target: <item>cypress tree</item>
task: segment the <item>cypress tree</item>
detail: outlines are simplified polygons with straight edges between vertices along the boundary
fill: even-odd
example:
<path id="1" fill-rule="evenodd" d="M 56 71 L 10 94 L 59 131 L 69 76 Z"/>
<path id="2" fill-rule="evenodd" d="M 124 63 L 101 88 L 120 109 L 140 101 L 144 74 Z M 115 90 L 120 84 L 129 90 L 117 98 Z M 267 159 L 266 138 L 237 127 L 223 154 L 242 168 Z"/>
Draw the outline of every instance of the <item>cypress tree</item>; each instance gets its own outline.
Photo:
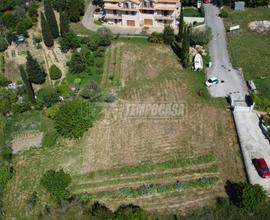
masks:
<path id="1" fill-rule="evenodd" d="M 80 10 L 81 4 L 79 0 L 73 1 L 75 0 L 69 2 L 69 12 L 68 10 L 70 19 L 71 22 L 76 22 L 80 21 L 80 14 L 81 16 Z"/>
<path id="2" fill-rule="evenodd" d="M 29 100 L 31 103 L 35 103 L 35 99 L 34 92 L 32 85 L 28 78 L 24 68 L 23 66 L 19 66 L 21 77 L 24 83 L 26 90 L 27 95 Z"/>
<path id="3" fill-rule="evenodd" d="M 44 0 L 44 9 L 47 22 L 51 31 L 51 33 L 53 37 L 54 38 L 58 38 L 59 36 L 59 32 L 57 23 L 53 9 L 51 0 Z"/>
<path id="4" fill-rule="evenodd" d="M 179 41 L 177 42 L 181 42 L 183 39 L 184 24 L 183 11 L 183 7 L 181 2 L 181 6 L 179 20 L 179 25 L 178 29 L 179 28 L 177 40 Z"/>
<path id="5" fill-rule="evenodd" d="M 185 28 L 184 29 L 183 39 L 182 46 L 182 60 L 184 68 L 187 68 L 189 64 L 189 48 L 190 44 L 189 41 L 190 39 L 189 34 L 190 30 L 189 32 L 189 27 Z"/>
<path id="6" fill-rule="evenodd" d="M 44 83 L 46 79 L 46 75 L 43 70 L 39 64 L 36 59 L 34 59 L 28 50 L 27 54 L 26 71 L 27 72 L 29 81 L 36 84 L 40 84 Z"/>
<path id="7" fill-rule="evenodd" d="M 47 47 L 52 47 L 53 45 L 54 44 L 52 35 L 50 29 L 46 20 L 43 13 L 41 13 L 41 22 L 42 34 L 44 42 Z"/>
<path id="8" fill-rule="evenodd" d="M 64 33 L 70 32 L 69 31 L 69 18 L 66 12 L 62 11 L 64 12 L 60 12 L 60 29 L 61 35 L 63 38 Z"/>

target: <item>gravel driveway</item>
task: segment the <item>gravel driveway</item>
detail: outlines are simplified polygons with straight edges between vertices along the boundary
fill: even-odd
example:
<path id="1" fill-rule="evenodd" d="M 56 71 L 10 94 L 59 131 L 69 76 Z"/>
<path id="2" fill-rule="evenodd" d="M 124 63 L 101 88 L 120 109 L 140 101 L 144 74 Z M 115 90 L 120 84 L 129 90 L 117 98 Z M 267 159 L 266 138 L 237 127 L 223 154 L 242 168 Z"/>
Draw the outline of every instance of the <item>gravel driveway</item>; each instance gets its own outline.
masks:
<path id="1" fill-rule="evenodd" d="M 227 48 L 226 39 L 226 35 L 224 26 L 223 21 L 218 15 L 220 10 L 215 6 L 211 4 L 205 4 L 205 17 L 206 25 L 212 28 L 213 37 L 209 44 L 210 53 L 212 60 L 212 67 L 208 69 L 207 77 L 209 78 L 215 76 L 221 81 L 225 81 L 222 83 L 220 83 L 209 88 L 210 94 L 215 97 L 223 97 L 227 96 L 231 93 L 239 93 L 244 95 L 247 94 L 247 91 L 244 80 L 241 73 L 233 68 L 230 62 Z"/>

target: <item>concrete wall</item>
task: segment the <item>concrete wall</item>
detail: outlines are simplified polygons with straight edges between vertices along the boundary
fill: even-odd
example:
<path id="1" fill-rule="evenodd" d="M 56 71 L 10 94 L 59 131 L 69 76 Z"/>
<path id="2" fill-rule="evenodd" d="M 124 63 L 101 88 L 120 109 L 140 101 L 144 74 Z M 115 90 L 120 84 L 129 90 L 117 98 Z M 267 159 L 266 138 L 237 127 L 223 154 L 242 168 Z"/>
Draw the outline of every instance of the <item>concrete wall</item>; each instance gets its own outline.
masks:
<path id="1" fill-rule="evenodd" d="M 122 17 L 122 24 L 123 26 L 127 26 L 127 20 L 134 20 L 135 22 L 135 27 L 139 27 L 140 26 L 139 19 L 139 13 L 135 14 L 137 15 L 129 15 L 123 14 Z"/>
<path id="2" fill-rule="evenodd" d="M 184 17 L 184 22 L 188 23 L 189 24 L 193 24 L 194 22 L 201 23 L 205 21 L 204 17 Z"/>

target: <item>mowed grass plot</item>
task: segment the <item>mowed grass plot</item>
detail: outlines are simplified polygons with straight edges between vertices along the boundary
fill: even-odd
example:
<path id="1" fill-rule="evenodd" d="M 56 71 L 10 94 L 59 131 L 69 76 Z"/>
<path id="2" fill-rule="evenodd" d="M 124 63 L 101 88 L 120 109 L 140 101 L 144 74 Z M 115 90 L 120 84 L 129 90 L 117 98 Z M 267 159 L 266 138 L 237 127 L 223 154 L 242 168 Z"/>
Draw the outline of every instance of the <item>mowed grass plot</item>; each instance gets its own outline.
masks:
<path id="1" fill-rule="evenodd" d="M 269 70 L 270 62 L 270 40 L 269 33 L 264 35 L 252 31 L 248 28 L 248 24 L 253 21 L 270 20 L 270 12 L 268 8 L 246 8 L 245 11 L 229 11 L 229 17 L 224 19 L 227 26 L 234 24 L 240 24 L 240 30 L 232 33 L 227 34 L 231 59 L 234 66 L 243 68 L 244 74 L 247 80 L 254 80 L 256 86 L 257 86 L 259 94 L 263 95 L 265 97 L 270 99 L 270 74 Z"/>
<path id="2" fill-rule="evenodd" d="M 58 169 L 62 168 L 72 176 L 71 192 L 82 195 L 92 200 L 99 200 L 114 210 L 123 203 L 134 203 L 150 211 L 175 211 L 184 210 L 205 205 L 212 201 L 218 196 L 225 194 L 224 183 L 228 180 L 239 181 L 244 179 L 244 173 L 232 119 L 229 111 L 224 110 L 226 105 L 225 100 L 214 100 L 210 99 L 203 84 L 205 78 L 203 74 L 183 70 L 177 58 L 170 48 L 164 45 L 151 44 L 142 39 L 127 39 L 115 41 L 107 50 L 102 81 L 103 91 L 114 92 L 118 100 L 104 108 L 104 118 L 93 126 L 84 136 L 81 140 L 76 142 L 64 141 L 58 146 L 50 148 L 43 148 L 30 150 L 15 156 L 14 163 L 16 173 L 13 179 L 9 182 L 5 202 L 5 210 L 9 219 L 13 217 L 27 219 L 33 219 L 44 206 L 50 202 L 50 198 L 39 184 L 42 174 L 49 169 Z M 184 104 L 184 114 L 179 117 L 170 116 L 157 118 L 139 116 L 131 118 L 119 111 L 118 105 L 134 104 L 140 106 L 147 103 L 151 104 L 168 103 Z M 36 190 L 39 198 L 36 207 L 32 208 L 24 201 Z"/>

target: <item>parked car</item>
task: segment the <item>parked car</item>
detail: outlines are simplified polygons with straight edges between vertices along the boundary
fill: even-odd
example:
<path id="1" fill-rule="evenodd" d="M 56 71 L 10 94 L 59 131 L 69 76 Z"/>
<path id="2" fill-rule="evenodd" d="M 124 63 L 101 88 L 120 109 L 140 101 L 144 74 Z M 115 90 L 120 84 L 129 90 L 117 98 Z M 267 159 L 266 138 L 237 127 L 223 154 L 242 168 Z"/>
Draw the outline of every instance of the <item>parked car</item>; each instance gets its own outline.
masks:
<path id="1" fill-rule="evenodd" d="M 114 25 L 114 22 L 112 21 L 107 21 L 106 23 L 109 25 Z"/>
<path id="2" fill-rule="evenodd" d="M 208 79 L 205 83 L 205 84 L 207 87 L 211 87 L 211 86 L 219 83 L 219 81 L 216 77 L 212 77 Z"/>
<path id="3" fill-rule="evenodd" d="M 270 171 L 268 166 L 266 162 L 263 158 L 258 158 L 260 159 L 253 159 L 253 161 L 252 161 L 259 175 L 263 178 L 269 178 L 270 176 Z"/>

